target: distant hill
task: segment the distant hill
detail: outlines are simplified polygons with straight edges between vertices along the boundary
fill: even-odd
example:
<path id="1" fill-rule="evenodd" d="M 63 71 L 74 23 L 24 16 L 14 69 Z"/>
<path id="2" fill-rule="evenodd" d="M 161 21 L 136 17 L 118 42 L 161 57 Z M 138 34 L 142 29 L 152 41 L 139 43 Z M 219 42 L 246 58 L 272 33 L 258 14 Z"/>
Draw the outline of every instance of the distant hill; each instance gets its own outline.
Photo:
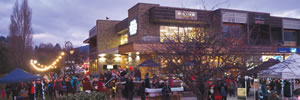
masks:
<path id="1" fill-rule="evenodd" d="M 8 39 L 6 37 L 2 36 L 0 36 L 0 41 L 6 43 L 8 42 Z"/>
<path id="2" fill-rule="evenodd" d="M 89 45 L 87 45 L 85 46 L 77 47 L 76 50 L 77 48 L 80 52 L 84 52 L 88 53 L 89 51 Z"/>

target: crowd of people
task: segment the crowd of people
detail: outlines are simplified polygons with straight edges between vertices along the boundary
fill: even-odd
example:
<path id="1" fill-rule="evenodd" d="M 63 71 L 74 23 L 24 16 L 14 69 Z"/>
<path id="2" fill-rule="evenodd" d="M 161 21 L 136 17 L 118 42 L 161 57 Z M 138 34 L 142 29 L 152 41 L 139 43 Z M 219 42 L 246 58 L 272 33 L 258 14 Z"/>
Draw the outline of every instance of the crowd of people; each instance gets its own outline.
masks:
<path id="1" fill-rule="evenodd" d="M 151 80 L 148 73 L 144 76 L 144 80 L 141 80 L 141 74 L 140 70 L 136 69 L 122 69 L 120 70 L 106 71 L 105 73 L 96 75 L 79 74 L 73 75 L 60 75 L 55 73 L 40 75 L 41 79 L 35 81 L 27 82 L 23 82 L 11 84 L 6 84 L 5 87 L 1 89 L 2 98 L 12 99 L 14 100 L 19 97 L 27 97 L 31 100 L 41 99 L 44 100 L 47 98 L 53 100 L 62 96 L 69 96 L 81 92 L 87 92 L 89 93 L 93 91 L 103 92 L 107 92 L 109 90 L 111 98 L 115 98 L 117 93 L 118 88 L 123 88 L 118 90 L 121 92 L 123 98 L 124 97 L 130 100 L 132 100 L 135 93 L 139 96 L 144 100 L 146 95 L 145 88 L 160 88 L 167 87 L 163 94 L 168 98 L 168 95 L 170 91 L 169 87 L 173 86 L 173 80 L 174 79 L 170 78 L 168 84 L 164 83 L 166 82 L 160 83 L 160 79 L 153 73 Z M 137 89 L 134 82 L 142 82 L 140 86 Z"/>
<path id="2" fill-rule="evenodd" d="M 291 90 L 292 85 L 290 81 L 288 80 L 272 79 L 268 80 L 263 80 L 261 81 L 261 85 L 260 90 L 258 95 L 261 97 L 258 97 L 262 100 L 268 100 L 268 98 L 272 98 L 273 100 L 273 98 L 286 97 L 292 97 L 292 93 Z"/>

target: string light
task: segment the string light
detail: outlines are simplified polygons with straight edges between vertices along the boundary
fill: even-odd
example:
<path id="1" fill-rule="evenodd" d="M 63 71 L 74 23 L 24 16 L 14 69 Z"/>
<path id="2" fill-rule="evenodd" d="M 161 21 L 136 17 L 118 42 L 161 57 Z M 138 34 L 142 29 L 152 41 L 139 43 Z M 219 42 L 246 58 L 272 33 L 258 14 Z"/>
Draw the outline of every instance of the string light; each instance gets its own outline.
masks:
<path id="1" fill-rule="evenodd" d="M 51 68 L 57 68 L 56 65 L 58 61 L 59 63 L 59 59 L 60 61 L 65 54 L 63 51 L 53 63 L 50 63 L 52 64 L 48 66 L 44 65 L 41 65 L 40 62 L 39 64 L 37 60 L 33 60 L 32 58 L 30 61 L 30 65 L 31 63 L 32 67 L 39 71 L 46 71 L 50 69 Z"/>

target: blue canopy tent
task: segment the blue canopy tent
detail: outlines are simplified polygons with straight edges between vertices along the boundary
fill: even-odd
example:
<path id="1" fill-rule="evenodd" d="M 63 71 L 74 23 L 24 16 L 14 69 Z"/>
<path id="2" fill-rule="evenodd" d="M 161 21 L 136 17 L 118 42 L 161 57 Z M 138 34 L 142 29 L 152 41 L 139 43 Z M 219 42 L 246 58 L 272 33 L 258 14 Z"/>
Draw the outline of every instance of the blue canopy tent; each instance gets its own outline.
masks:
<path id="1" fill-rule="evenodd" d="M 160 64 L 157 63 L 152 60 L 149 59 L 145 61 L 138 65 L 137 67 L 149 67 L 151 71 L 152 74 L 153 72 L 153 68 L 155 67 L 159 67 L 160 69 Z M 158 72 L 158 74 L 159 74 L 159 73 Z"/>
<path id="2" fill-rule="evenodd" d="M 149 59 L 147 60 L 142 63 L 137 66 L 139 67 L 157 67 L 161 66 L 152 60 Z"/>
<path id="3" fill-rule="evenodd" d="M 24 71 L 24 70 L 17 68 L 15 69 L 11 72 L 2 78 L 0 79 L 0 83 L 15 83 L 25 81 L 32 81 L 37 79 L 41 77 L 34 75 L 33 75 L 29 73 Z"/>

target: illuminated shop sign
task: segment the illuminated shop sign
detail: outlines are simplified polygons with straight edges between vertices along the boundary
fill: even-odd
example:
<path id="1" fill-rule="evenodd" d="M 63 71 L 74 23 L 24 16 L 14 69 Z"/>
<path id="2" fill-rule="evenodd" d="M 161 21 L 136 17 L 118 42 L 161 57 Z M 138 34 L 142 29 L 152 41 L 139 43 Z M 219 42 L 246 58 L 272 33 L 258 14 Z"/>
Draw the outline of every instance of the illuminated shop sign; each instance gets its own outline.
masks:
<path id="1" fill-rule="evenodd" d="M 268 61 L 270 59 L 275 59 L 280 61 L 281 63 L 283 60 L 283 56 L 262 56 L 261 59 L 263 62 Z"/>
<path id="2" fill-rule="evenodd" d="M 135 35 L 137 32 L 137 20 L 136 19 L 132 19 L 134 20 L 130 21 L 129 27 L 129 31 L 130 35 Z"/>
<path id="3" fill-rule="evenodd" d="M 116 69 L 117 69 L 118 65 L 103 65 L 103 69 L 107 70 Z"/>
<path id="4" fill-rule="evenodd" d="M 197 12 L 189 11 L 175 10 L 175 19 L 180 19 L 193 20 L 197 20 Z"/>
<path id="5" fill-rule="evenodd" d="M 286 53 L 299 53 L 300 52 L 300 48 L 279 48 L 278 47 L 277 52 Z"/>

